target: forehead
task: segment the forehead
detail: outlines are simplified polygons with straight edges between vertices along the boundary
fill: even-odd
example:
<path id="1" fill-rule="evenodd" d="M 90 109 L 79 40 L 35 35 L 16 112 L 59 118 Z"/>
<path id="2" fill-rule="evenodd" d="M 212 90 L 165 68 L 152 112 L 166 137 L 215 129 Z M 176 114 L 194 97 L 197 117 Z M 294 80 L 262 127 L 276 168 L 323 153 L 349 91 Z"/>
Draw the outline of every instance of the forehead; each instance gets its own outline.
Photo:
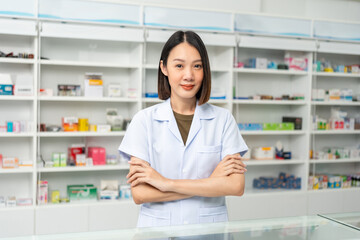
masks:
<path id="1" fill-rule="evenodd" d="M 169 54 L 169 58 L 172 59 L 178 58 L 186 60 L 187 58 L 196 59 L 194 58 L 201 59 L 200 53 L 198 51 L 195 47 L 185 42 L 179 44 L 172 49 Z"/>

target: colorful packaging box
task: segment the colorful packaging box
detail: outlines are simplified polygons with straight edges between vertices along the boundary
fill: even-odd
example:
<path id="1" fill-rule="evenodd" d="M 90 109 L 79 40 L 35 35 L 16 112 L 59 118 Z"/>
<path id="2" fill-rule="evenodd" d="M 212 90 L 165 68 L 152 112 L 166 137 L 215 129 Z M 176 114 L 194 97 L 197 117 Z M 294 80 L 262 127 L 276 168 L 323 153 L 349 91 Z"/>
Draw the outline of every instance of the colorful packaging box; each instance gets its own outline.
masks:
<path id="1" fill-rule="evenodd" d="M 106 152 L 105 148 L 99 147 L 89 147 L 88 150 L 88 157 L 93 159 L 93 165 L 105 165 L 106 163 Z"/>
<path id="2" fill-rule="evenodd" d="M 97 201 L 97 188 L 92 184 L 87 184 L 85 185 L 69 185 L 67 186 L 67 190 L 68 196 L 70 201 Z"/>
<path id="3" fill-rule="evenodd" d="M 76 117 L 63 117 L 62 120 L 62 127 L 65 132 L 69 132 L 78 131 L 78 118 Z"/>
<path id="4" fill-rule="evenodd" d="M 37 197 L 38 204 L 47 204 L 48 202 L 48 181 L 39 181 L 38 184 L 38 199 Z"/>
<path id="5" fill-rule="evenodd" d="M 263 126 L 263 130 L 266 131 L 272 131 L 279 130 L 279 123 L 264 123 Z"/>

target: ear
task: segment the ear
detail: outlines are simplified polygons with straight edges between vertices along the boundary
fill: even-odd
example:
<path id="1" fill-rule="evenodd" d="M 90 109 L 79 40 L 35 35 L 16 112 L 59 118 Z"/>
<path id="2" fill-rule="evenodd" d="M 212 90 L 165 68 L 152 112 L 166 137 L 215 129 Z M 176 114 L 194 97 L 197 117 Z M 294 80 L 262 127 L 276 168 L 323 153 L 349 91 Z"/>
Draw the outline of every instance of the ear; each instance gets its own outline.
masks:
<path id="1" fill-rule="evenodd" d="M 162 59 L 160 62 L 160 66 L 162 73 L 166 76 L 168 76 L 168 72 L 166 66 L 164 66 L 163 61 Z"/>

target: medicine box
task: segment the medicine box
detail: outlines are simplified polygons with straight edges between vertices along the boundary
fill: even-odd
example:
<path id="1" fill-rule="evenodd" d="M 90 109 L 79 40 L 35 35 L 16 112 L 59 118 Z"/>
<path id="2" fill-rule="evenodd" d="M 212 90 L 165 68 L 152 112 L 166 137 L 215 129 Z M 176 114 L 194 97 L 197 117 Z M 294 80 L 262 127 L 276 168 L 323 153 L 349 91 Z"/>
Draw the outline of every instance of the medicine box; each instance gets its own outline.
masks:
<path id="1" fill-rule="evenodd" d="M 257 57 L 259 58 L 252 58 L 248 59 L 245 65 L 246 68 L 250 68 L 263 69 L 267 69 L 267 59 L 265 58 L 261 58 Z"/>
<path id="2" fill-rule="evenodd" d="M 47 204 L 48 200 L 48 181 L 39 181 L 38 184 L 38 199 L 37 197 L 38 204 Z"/>
<path id="3" fill-rule="evenodd" d="M 294 130 L 294 123 L 290 122 L 282 122 L 284 123 L 279 123 L 279 127 L 278 130 L 289 131 Z"/>
<path id="4" fill-rule="evenodd" d="M 70 164 L 76 164 L 76 155 L 79 154 L 84 154 L 85 152 L 85 145 L 83 144 L 74 144 L 69 148 L 68 149 L 68 156 Z"/>
<path id="5" fill-rule="evenodd" d="M 108 97 L 121 97 L 121 85 L 117 84 L 112 84 L 108 85 Z"/>
<path id="6" fill-rule="evenodd" d="M 253 159 L 258 160 L 273 160 L 274 158 L 275 152 L 275 148 L 273 147 L 257 147 L 252 149 L 252 155 Z"/>
<path id="7" fill-rule="evenodd" d="M 62 127 L 65 132 L 72 131 L 78 131 L 78 118 L 76 117 L 63 117 L 62 120 Z"/>
<path id="8" fill-rule="evenodd" d="M 264 131 L 275 130 L 279 130 L 279 124 L 277 123 L 264 123 L 263 125 L 263 129 Z"/>
<path id="9" fill-rule="evenodd" d="M 6 201 L 6 206 L 9 207 L 16 207 L 16 197 L 12 196 L 10 197 L 8 197 Z"/>
<path id="10" fill-rule="evenodd" d="M 257 123 L 239 123 L 238 126 L 240 131 L 259 131 L 263 130 L 263 124 Z"/>
<path id="11" fill-rule="evenodd" d="M 4 157 L 2 160 L 2 168 L 18 168 L 19 164 L 19 162 L 18 158 L 14 157 Z"/>
<path id="12" fill-rule="evenodd" d="M 84 96 L 87 97 L 96 97 L 100 98 L 103 97 L 103 84 L 102 80 L 96 79 L 85 79 L 84 90 Z"/>
<path id="13" fill-rule="evenodd" d="M 302 128 L 302 118 L 300 117 L 288 117 L 284 116 L 282 119 L 283 124 L 284 123 L 288 122 L 286 123 L 293 123 L 294 125 L 294 129 L 297 130 L 301 130 Z"/>
<path id="14" fill-rule="evenodd" d="M 93 165 L 105 165 L 106 163 L 106 152 L 105 148 L 99 147 L 89 147 L 88 150 L 88 157 L 92 158 L 93 160 Z"/>
<path id="15" fill-rule="evenodd" d="M 70 201 L 97 201 L 97 188 L 92 184 L 87 184 L 85 185 L 69 185 L 67 186 L 67 190 L 68 196 Z"/>
<path id="16" fill-rule="evenodd" d="M 53 168 L 54 167 L 59 167 L 60 165 L 60 153 L 52 153 Z"/>
<path id="17" fill-rule="evenodd" d="M 31 206 L 32 204 L 32 199 L 30 198 L 20 198 L 18 199 L 17 200 L 17 206 Z"/>
<path id="18" fill-rule="evenodd" d="M 60 164 L 59 162 L 60 166 L 61 167 L 66 167 L 67 165 L 67 154 L 65 153 L 60 153 Z"/>
<path id="19" fill-rule="evenodd" d="M 13 85 L 1 84 L 0 85 L 0 95 L 13 95 Z"/>

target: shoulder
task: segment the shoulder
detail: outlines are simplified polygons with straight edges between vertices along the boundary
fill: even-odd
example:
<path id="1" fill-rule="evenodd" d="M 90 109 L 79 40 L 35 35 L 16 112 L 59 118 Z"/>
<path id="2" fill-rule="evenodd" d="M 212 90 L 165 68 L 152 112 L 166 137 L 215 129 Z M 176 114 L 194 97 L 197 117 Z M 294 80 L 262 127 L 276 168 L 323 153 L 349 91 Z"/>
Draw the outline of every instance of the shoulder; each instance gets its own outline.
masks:
<path id="1" fill-rule="evenodd" d="M 208 103 L 204 103 L 203 106 L 205 110 L 206 111 L 210 112 L 214 114 L 216 118 L 220 119 L 224 119 L 225 120 L 232 117 L 232 115 L 230 111 L 228 109 L 214 105 Z"/>

